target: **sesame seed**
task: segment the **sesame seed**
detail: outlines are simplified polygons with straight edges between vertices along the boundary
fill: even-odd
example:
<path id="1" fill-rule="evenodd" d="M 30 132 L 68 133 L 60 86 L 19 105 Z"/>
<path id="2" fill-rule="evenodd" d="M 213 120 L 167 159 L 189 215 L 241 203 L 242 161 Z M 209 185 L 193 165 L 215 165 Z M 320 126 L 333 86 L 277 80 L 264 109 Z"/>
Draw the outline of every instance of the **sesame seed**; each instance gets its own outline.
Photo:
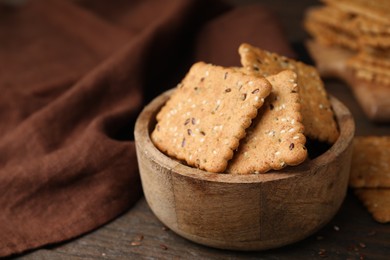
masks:
<path id="1" fill-rule="evenodd" d="M 213 150 L 213 154 L 217 154 L 217 151 L 215 150 Z"/>
<path id="2" fill-rule="evenodd" d="M 209 71 L 207 69 L 205 72 L 205 76 L 209 76 Z"/>
<path id="3" fill-rule="evenodd" d="M 280 151 L 278 151 L 276 152 L 275 153 L 276 156 L 280 155 Z"/>
<path id="4" fill-rule="evenodd" d="M 198 141 L 203 142 L 205 141 L 205 138 L 202 138 Z"/>
<path id="5" fill-rule="evenodd" d="M 271 131 L 267 134 L 270 136 L 274 136 L 275 135 L 275 131 L 271 130 L 273 131 Z"/>
<path id="6" fill-rule="evenodd" d="M 259 97 L 257 96 L 255 96 L 254 100 L 257 101 L 259 100 Z"/>
<path id="7" fill-rule="evenodd" d="M 300 138 L 297 134 L 296 136 L 293 137 L 294 140 L 296 140 Z"/>
<path id="8" fill-rule="evenodd" d="M 295 119 L 292 119 L 291 122 L 292 125 L 296 124 L 295 123 Z"/>
<path id="9" fill-rule="evenodd" d="M 249 81 L 248 84 L 249 86 L 253 86 L 254 84 L 254 82 L 253 81 Z M 253 92 L 252 91 L 252 93 L 253 93 Z"/>
<path id="10" fill-rule="evenodd" d="M 296 129 L 292 128 L 287 132 L 291 132 L 289 133 L 296 131 L 294 130 Z"/>
<path id="11" fill-rule="evenodd" d="M 281 134 L 285 133 L 287 131 L 283 129 L 283 130 L 280 131 Z"/>

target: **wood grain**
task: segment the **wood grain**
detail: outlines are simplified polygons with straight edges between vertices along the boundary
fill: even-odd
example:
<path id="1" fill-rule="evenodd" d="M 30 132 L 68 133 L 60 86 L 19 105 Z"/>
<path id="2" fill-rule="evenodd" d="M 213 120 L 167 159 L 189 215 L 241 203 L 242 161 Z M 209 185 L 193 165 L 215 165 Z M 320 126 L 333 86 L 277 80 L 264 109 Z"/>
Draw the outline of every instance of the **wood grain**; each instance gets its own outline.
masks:
<path id="1" fill-rule="evenodd" d="M 118 259 L 300 259 L 321 259 L 320 253 L 321 249 L 325 250 L 324 255 L 331 259 L 359 259 L 360 255 L 367 259 L 386 259 L 390 252 L 390 226 L 374 222 L 371 217 L 352 193 L 349 193 L 340 211 L 332 221 L 315 234 L 300 242 L 282 248 L 260 252 L 243 252 L 215 249 L 193 243 L 177 235 L 170 230 L 166 230 L 162 224 L 151 211 L 144 199 L 140 200 L 134 207 L 118 219 L 91 233 L 64 244 L 38 250 L 20 257 L 20 259 Z M 142 234 L 143 238 L 139 245 L 132 245 Z"/>

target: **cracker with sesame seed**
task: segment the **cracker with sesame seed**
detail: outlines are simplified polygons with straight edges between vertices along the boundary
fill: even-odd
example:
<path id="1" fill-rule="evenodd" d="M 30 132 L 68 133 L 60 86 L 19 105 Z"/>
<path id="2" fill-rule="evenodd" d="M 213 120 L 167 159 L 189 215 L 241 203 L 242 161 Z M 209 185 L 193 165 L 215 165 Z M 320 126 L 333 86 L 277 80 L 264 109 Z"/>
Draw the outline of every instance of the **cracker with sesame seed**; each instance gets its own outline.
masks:
<path id="1" fill-rule="evenodd" d="M 378 188 L 390 188 L 390 136 L 361 136 L 359 137 L 355 137 L 353 145 L 353 152 L 349 184 L 353 187 Z"/>
<path id="2" fill-rule="evenodd" d="M 297 77 L 293 71 L 289 70 L 285 70 L 275 75 L 265 78 L 272 84 L 272 89 L 271 94 L 267 97 L 263 106 L 259 111 L 258 115 L 247 132 L 247 136 L 241 141 L 238 151 L 234 155 L 232 161 L 228 164 L 227 172 L 237 174 L 264 173 L 272 169 L 277 170 L 281 169 L 289 165 L 297 165 L 303 162 L 307 156 L 307 151 L 305 147 L 306 138 L 303 134 L 304 129 L 300 112 L 299 96 L 298 92 Z"/>
<path id="3" fill-rule="evenodd" d="M 355 192 L 358 198 L 359 198 L 375 220 L 381 223 L 386 223 L 390 222 L 390 189 L 356 189 Z"/>
<path id="4" fill-rule="evenodd" d="M 346 62 L 346 66 L 352 70 L 357 78 L 367 80 L 367 81 L 385 85 L 390 85 L 390 67 L 389 56 L 385 54 L 381 57 L 373 54 L 371 55 L 363 52 L 352 57 Z"/>
<path id="5" fill-rule="evenodd" d="M 267 76 L 278 73 L 283 70 L 289 69 L 295 72 L 297 76 L 301 106 L 301 113 L 306 136 L 311 138 L 330 143 L 334 143 L 339 135 L 337 124 L 335 120 L 332 108 L 322 81 L 315 67 L 288 58 L 274 53 L 268 52 L 244 43 L 239 47 L 239 51 L 241 58 L 241 62 L 245 69 L 254 75 Z"/>
<path id="6" fill-rule="evenodd" d="M 386 0 L 377 0 L 373 1 L 361 0 L 321 0 L 329 6 L 336 8 L 345 12 L 356 14 L 370 19 L 377 22 L 386 24 L 390 24 L 390 19 L 389 15 L 390 9 L 390 1 Z"/>
<path id="7" fill-rule="evenodd" d="M 329 46 L 341 46 L 353 50 L 358 50 L 360 46 L 355 35 L 350 34 L 334 28 L 325 24 L 318 22 L 314 20 L 305 20 L 304 23 L 305 29 L 319 42 L 324 45 Z"/>
<path id="8" fill-rule="evenodd" d="M 258 110 L 263 104 L 265 99 L 271 91 L 271 85 L 266 79 L 248 75 L 236 70 L 199 62 L 193 65 L 183 80 L 176 89 L 169 100 L 157 115 L 157 123 L 151 137 L 157 148 L 171 156 L 184 161 L 189 165 L 211 172 L 224 172 L 228 161 L 233 157 L 233 150 L 237 149 L 239 142 L 246 134 L 245 130 L 250 126 L 252 120 L 257 114 Z"/>

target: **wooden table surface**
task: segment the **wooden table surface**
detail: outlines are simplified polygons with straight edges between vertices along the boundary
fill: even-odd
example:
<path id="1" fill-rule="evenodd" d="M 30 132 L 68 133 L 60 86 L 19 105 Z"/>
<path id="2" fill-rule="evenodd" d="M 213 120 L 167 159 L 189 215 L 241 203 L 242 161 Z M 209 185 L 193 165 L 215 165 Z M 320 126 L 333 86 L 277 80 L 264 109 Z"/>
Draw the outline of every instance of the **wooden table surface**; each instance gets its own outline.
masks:
<path id="1" fill-rule="evenodd" d="M 179 236 L 167 229 L 163 225 L 154 215 L 143 198 L 127 212 L 110 223 L 90 233 L 63 244 L 40 249 L 18 257 L 22 259 L 177 259 L 318 259 L 322 258 L 335 259 L 390 259 L 390 225 L 376 223 L 353 194 L 352 190 L 349 190 L 346 200 L 338 213 L 332 221 L 317 233 L 300 242 L 278 249 L 261 252 L 244 252 L 221 250 L 210 248 L 195 244 Z M 309 0 L 299 1 L 261 1 L 249 0 L 245 1 L 229 0 L 233 3 L 244 4 L 254 2 L 260 2 L 274 10 L 278 15 L 286 30 L 288 40 L 301 51 L 302 42 L 307 36 L 301 26 L 303 10 L 308 6 L 319 5 L 318 1 Z M 326 80 L 327 91 L 342 101 L 351 111 L 354 116 L 356 124 L 356 135 L 390 135 L 390 124 L 376 125 L 367 120 L 346 85 L 335 80 Z"/>

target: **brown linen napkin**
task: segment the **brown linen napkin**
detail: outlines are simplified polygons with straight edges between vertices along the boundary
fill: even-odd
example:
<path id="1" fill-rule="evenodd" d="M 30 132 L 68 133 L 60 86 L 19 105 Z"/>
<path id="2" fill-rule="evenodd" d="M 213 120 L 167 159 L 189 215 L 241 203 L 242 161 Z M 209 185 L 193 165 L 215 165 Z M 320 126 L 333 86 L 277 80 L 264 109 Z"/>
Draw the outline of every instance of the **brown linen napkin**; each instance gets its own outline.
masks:
<path id="1" fill-rule="evenodd" d="M 194 0 L 92 1 L 31 0 L 17 8 L 0 5 L 0 244 L 0 256 L 5 256 L 69 239 L 97 228 L 131 207 L 141 195 L 141 189 L 132 134 L 134 122 L 143 105 L 163 91 L 174 86 L 182 77 L 192 63 L 200 59 L 222 65 L 239 65 L 237 50 L 239 42 L 247 42 L 289 55 L 290 51 L 273 16 L 262 7 L 233 9 L 218 1 Z"/>

